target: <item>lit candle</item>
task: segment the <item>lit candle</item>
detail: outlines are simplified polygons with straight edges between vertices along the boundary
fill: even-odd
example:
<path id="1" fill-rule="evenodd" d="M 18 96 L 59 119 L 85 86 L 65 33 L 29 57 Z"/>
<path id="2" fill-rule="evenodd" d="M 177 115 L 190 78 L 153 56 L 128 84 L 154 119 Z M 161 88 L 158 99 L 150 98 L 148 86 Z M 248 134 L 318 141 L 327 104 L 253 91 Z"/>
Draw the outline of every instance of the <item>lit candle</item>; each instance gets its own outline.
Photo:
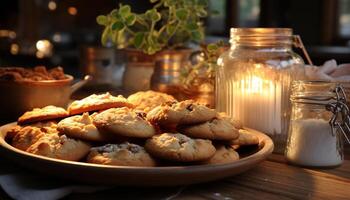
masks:
<path id="1" fill-rule="evenodd" d="M 231 83 L 229 85 L 231 92 L 226 98 L 229 114 L 234 117 L 242 120 L 243 124 L 248 127 L 261 131 L 268 134 L 280 134 L 283 132 L 282 128 L 285 120 L 283 120 L 285 114 L 283 111 L 282 106 L 286 106 L 289 99 L 288 98 L 289 94 L 282 94 L 289 85 L 289 77 L 283 77 L 283 74 L 276 74 L 267 67 L 260 64 L 255 64 L 255 70 L 240 74 L 236 74 L 235 79 L 231 79 Z M 285 101 L 285 105 L 283 105 L 283 101 Z"/>
<path id="2" fill-rule="evenodd" d="M 280 107 L 281 103 L 280 94 L 281 92 L 280 87 L 281 89 L 280 83 L 274 83 L 270 80 L 266 80 L 260 77 L 254 75 L 246 77 L 240 81 L 234 82 L 234 89 L 233 93 L 234 99 L 241 103 L 235 103 L 235 108 L 233 108 L 233 116 L 240 116 L 241 119 L 244 125 L 268 133 L 281 133 L 280 117 L 281 109 Z"/>

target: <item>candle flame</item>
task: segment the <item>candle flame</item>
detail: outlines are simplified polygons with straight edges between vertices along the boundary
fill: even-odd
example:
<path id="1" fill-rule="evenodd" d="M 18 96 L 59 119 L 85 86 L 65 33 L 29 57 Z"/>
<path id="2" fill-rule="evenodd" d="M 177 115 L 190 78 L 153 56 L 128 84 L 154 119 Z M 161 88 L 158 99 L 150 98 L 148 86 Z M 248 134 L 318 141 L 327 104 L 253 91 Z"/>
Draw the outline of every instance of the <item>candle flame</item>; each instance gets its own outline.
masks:
<path id="1" fill-rule="evenodd" d="M 270 93 L 274 86 L 273 82 L 270 80 L 264 79 L 258 76 L 254 75 L 253 75 L 245 78 L 240 81 L 241 85 L 240 89 L 242 90 L 240 91 L 249 94 L 258 94 L 262 95 Z"/>

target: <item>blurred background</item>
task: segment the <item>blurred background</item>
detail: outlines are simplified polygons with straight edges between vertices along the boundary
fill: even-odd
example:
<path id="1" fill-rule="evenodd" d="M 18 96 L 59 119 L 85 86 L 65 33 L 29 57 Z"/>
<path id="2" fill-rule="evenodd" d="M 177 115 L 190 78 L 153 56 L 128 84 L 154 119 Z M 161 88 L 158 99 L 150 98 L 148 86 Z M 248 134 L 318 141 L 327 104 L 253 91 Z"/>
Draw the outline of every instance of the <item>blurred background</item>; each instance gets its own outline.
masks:
<path id="1" fill-rule="evenodd" d="M 101 48 L 100 35 L 102 28 L 96 22 L 96 16 L 107 13 L 120 3 L 132 5 L 134 11 L 139 12 L 143 11 L 149 7 L 146 0 L 125 0 L 121 1 L 113 0 L 2 0 L 0 4 L 0 66 L 15 66 L 30 67 L 38 65 L 44 65 L 49 67 L 59 65 L 63 67 L 67 73 L 80 77 L 89 69 L 85 69 L 89 63 L 98 61 L 101 66 L 106 66 L 122 64 L 123 56 L 119 55 L 112 62 L 106 55 L 115 53 L 115 48 Z M 216 10 L 219 14 L 211 15 L 206 19 L 207 40 L 211 41 L 219 38 L 228 39 L 230 27 L 288 27 L 293 28 L 295 34 L 300 34 L 315 64 L 321 64 L 326 60 L 333 58 L 340 63 L 350 62 L 350 1 L 346 0 L 235 0 L 210 0 L 210 10 Z M 115 68 L 113 72 L 116 76 L 120 76 L 122 69 Z"/>

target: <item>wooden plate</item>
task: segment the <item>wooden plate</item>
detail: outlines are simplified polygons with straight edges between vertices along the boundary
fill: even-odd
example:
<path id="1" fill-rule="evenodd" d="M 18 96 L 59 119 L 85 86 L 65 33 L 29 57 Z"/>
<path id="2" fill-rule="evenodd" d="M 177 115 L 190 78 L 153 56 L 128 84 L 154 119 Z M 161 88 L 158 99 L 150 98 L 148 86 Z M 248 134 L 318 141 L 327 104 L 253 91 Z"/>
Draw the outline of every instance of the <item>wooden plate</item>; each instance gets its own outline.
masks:
<path id="1" fill-rule="evenodd" d="M 192 184 L 217 180 L 235 175 L 243 172 L 255 166 L 262 161 L 265 160 L 268 155 L 272 153 L 274 145 L 271 139 L 263 133 L 250 129 L 249 131 L 259 137 L 260 143 L 253 152 L 234 162 L 225 164 L 203 165 L 181 166 L 159 167 L 136 167 L 114 166 L 108 166 L 79 162 L 75 162 L 56 159 L 40 156 L 28 153 L 15 148 L 8 144 L 4 139 L 9 128 L 13 127 L 16 123 L 12 123 L 0 127 L 0 154 L 5 157 L 25 167 L 48 175 L 84 183 L 95 184 L 127 185 L 138 186 L 168 186 Z"/>

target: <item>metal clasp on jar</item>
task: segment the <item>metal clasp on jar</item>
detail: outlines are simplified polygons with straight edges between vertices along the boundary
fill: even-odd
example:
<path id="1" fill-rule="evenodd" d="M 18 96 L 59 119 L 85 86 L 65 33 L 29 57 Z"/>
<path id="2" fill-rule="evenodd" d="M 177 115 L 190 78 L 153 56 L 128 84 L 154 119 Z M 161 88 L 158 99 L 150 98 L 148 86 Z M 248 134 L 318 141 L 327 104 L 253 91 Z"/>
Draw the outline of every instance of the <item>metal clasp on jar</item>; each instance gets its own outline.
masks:
<path id="1" fill-rule="evenodd" d="M 347 134 L 349 134 L 350 132 L 350 118 L 349 114 L 350 114 L 349 108 L 346 101 L 346 95 L 343 88 L 339 83 L 335 88 L 336 97 L 335 102 L 328 103 L 326 106 L 327 110 L 333 113 L 333 115 L 330 120 L 329 123 L 331 127 L 332 135 L 335 135 L 337 128 L 342 133 L 349 144 L 350 144 L 350 140 Z"/>

